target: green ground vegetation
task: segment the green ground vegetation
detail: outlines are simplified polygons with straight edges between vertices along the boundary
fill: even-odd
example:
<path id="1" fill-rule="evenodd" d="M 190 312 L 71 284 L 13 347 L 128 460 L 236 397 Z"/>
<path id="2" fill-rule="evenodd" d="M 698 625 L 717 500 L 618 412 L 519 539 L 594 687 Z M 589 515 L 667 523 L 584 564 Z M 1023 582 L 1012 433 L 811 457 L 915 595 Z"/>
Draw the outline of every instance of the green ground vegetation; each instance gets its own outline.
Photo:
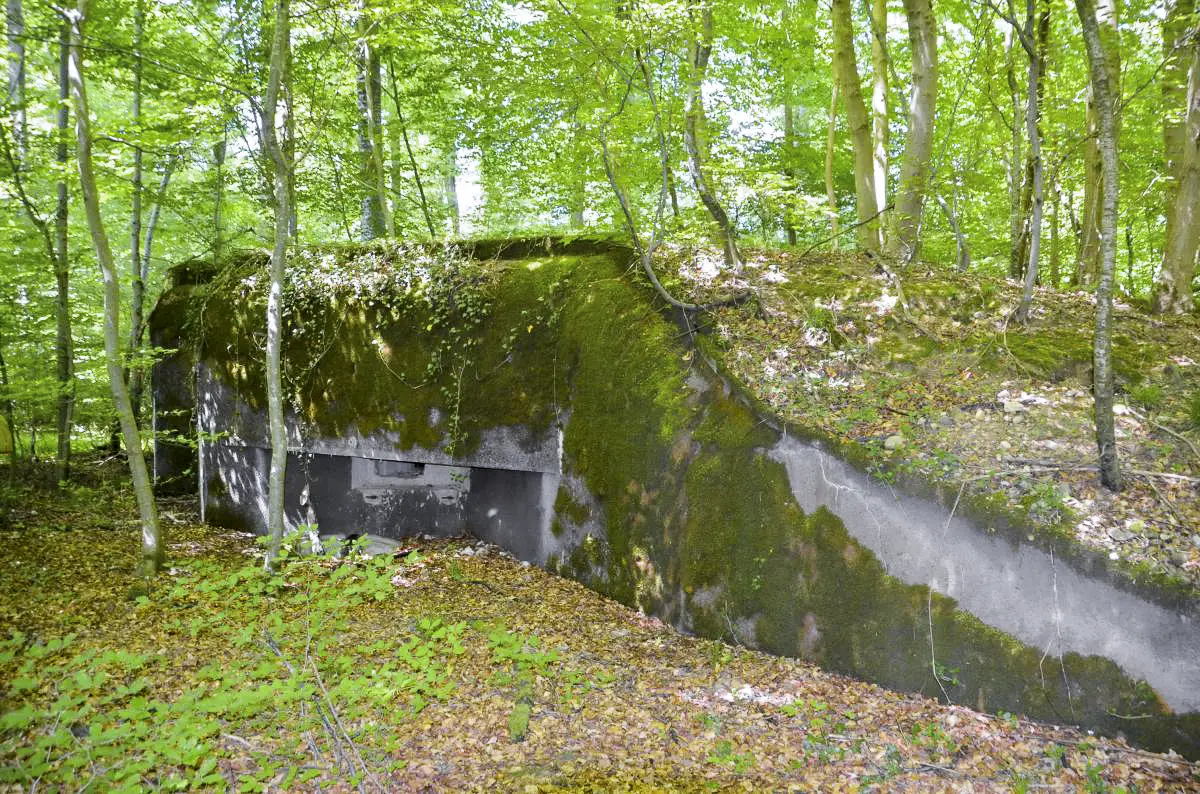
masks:
<path id="1" fill-rule="evenodd" d="M 564 579 L 521 565 L 469 540 L 413 542 L 395 556 L 339 560 L 289 556 L 274 576 L 262 572 L 253 538 L 198 525 L 182 503 L 167 504 L 171 525 L 169 570 L 150 592 L 133 598 L 136 515 L 125 483 L 110 464 L 68 491 L 0 478 L 6 519 L 0 553 L 4 587 L 0 592 L 0 771 L 7 786 L 123 790 L 289 789 L 294 790 L 433 788 L 476 791 L 735 791 L 785 787 L 851 791 L 877 787 L 932 791 L 966 782 L 998 790 L 1050 785 L 1099 791 L 1200 790 L 1198 770 L 1183 761 L 1130 749 L 1125 744 L 1008 717 L 993 717 L 841 678 L 809 665 L 688 637 Z"/>

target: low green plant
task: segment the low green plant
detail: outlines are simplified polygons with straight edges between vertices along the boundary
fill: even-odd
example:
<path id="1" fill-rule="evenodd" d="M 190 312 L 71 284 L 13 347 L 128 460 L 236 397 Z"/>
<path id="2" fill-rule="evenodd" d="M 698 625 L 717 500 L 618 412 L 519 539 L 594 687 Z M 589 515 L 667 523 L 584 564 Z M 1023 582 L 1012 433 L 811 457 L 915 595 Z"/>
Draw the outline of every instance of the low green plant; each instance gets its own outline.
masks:
<path id="1" fill-rule="evenodd" d="M 1194 390 L 1188 397 L 1186 403 L 1186 411 L 1189 422 L 1193 429 L 1200 429 L 1200 390 Z"/>
<path id="2" fill-rule="evenodd" d="M 1071 516 L 1071 511 L 1064 500 L 1064 496 L 1054 481 L 1042 481 L 1033 485 L 1022 501 L 1028 511 L 1031 518 L 1042 524 L 1050 525 L 1055 524 Z"/>
<path id="3" fill-rule="evenodd" d="M 961 682 L 957 676 L 960 671 L 959 667 L 949 667 L 939 662 L 934 662 L 933 669 L 935 676 L 944 684 L 952 686 L 960 686 Z"/>
<path id="4" fill-rule="evenodd" d="M 721 740 L 707 757 L 707 762 L 714 764 L 731 766 L 735 774 L 745 774 L 755 763 L 755 756 L 749 752 L 742 753 L 734 752 L 733 742 L 729 740 Z"/>
<path id="5" fill-rule="evenodd" d="M 538 677 L 549 678 L 556 671 L 551 667 L 559 661 L 559 653 L 553 649 L 543 649 L 538 636 L 515 633 L 501 625 L 493 628 L 488 635 L 488 641 L 492 649 L 492 662 L 502 666 L 493 676 L 493 681 L 501 685 L 513 685 L 516 689 L 514 706 L 509 716 L 508 725 L 510 740 L 514 742 L 523 741 L 528 732 L 534 698 L 535 684 Z"/>
<path id="6" fill-rule="evenodd" d="M 952 755 L 960 749 L 958 743 L 936 722 L 925 723 L 915 722 L 911 730 L 911 740 L 914 745 L 924 748 L 936 755 Z"/>
<path id="7" fill-rule="evenodd" d="M 1145 383 L 1130 387 L 1129 395 L 1132 400 L 1150 411 L 1159 409 L 1165 401 L 1165 393 L 1161 385 L 1150 383 Z"/>
<path id="8" fill-rule="evenodd" d="M 705 642 L 705 650 L 711 671 L 714 677 L 723 669 L 729 665 L 733 659 L 733 654 L 729 646 L 718 640 L 709 640 Z"/>
<path id="9" fill-rule="evenodd" d="M 1028 794 L 1033 783 L 1032 777 L 1026 774 L 1013 772 L 1012 794 Z"/>

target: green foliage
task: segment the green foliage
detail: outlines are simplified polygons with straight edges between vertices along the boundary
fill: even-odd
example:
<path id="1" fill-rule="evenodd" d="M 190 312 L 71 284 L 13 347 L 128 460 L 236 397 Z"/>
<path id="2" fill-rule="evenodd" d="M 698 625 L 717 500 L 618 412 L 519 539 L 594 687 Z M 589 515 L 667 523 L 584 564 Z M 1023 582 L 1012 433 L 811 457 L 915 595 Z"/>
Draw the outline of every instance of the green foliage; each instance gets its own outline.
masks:
<path id="1" fill-rule="evenodd" d="M 959 745 L 941 725 L 935 722 L 925 723 L 918 722 L 913 724 L 910 733 L 910 739 L 913 744 L 926 750 L 936 756 L 950 756 L 958 751 Z"/>
<path id="2" fill-rule="evenodd" d="M 157 784 L 166 788 L 209 787 L 224 781 L 216 766 L 229 750 L 220 738 L 232 723 L 260 732 L 282 717 L 299 718 L 297 730 L 321 732 L 321 714 L 355 722 L 379 715 L 414 714 L 451 696 L 456 688 L 449 674 L 454 658 L 465 653 L 465 623 L 447 624 L 435 617 L 420 619 L 410 632 L 363 647 L 344 646 L 339 635 L 349 628 L 349 610 L 392 597 L 391 562 L 385 555 L 367 559 L 353 553 L 344 564 L 330 557 L 299 559 L 292 551 L 300 541 L 293 536 L 285 546 L 274 574 L 253 563 L 231 569 L 197 559 L 181 571 L 176 583 L 137 602 L 145 620 L 165 619 L 166 631 L 187 636 L 202 647 L 222 645 L 233 651 L 195 671 L 201 686 L 179 692 L 152 683 L 154 670 L 168 662 L 164 657 L 121 651 L 100 651 L 72 637 L 39 642 L 19 633 L 0 643 L 0 668 L 12 671 L 7 698 L 22 704 L 7 713 L 0 728 L 0 754 L 13 762 L 0 769 L 0 782 L 27 785 L 38 779 L 57 785 L 90 774 L 106 789 L 137 790 L 169 771 Z M 261 757 L 258 768 L 242 784 L 255 791 L 276 779 L 280 764 L 303 776 L 307 747 L 300 746 L 284 757 Z M 387 736 L 366 734 L 355 738 L 366 753 L 388 753 Z"/>
<path id="3" fill-rule="evenodd" d="M 1200 429 L 1200 390 L 1195 390 L 1187 398 L 1186 406 L 1187 416 L 1193 429 Z"/>
<path id="4" fill-rule="evenodd" d="M 1131 398 L 1146 409 L 1152 411 L 1160 408 L 1163 404 L 1166 396 L 1164 390 L 1161 385 L 1150 383 L 1143 383 L 1130 388 L 1129 393 Z"/>
<path id="5" fill-rule="evenodd" d="M 740 775 L 744 774 L 754 766 L 756 760 L 752 752 L 735 752 L 733 742 L 729 740 L 721 740 L 707 757 L 707 763 L 730 766 L 736 774 Z"/>

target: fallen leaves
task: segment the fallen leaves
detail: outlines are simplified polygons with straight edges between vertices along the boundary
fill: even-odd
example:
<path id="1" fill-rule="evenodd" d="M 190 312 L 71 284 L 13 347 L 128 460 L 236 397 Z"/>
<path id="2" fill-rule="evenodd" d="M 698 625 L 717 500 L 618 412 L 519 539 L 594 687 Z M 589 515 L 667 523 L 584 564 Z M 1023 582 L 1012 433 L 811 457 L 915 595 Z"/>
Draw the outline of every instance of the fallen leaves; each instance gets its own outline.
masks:
<path id="1" fill-rule="evenodd" d="M 146 687 L 134 695 L 180 708 L 189 698 L 221 708 L 203 745 L 223 785 L 333 791 L 353 791 L 356 778 L 336 763 L 313 704 L 340 718 L 372 776 L 388 791 L 862 791 L 866 790 L 983 791 L 1036 787 L 1073 791 L 1098 784 L 1152 790 L 1200 790 L 1194 766 L 1061 728 L 984 715 L 825 673 L 806 664 L 691 638 L 559 577 L 521 565 L 495 549 L 469 540 L 408 542 L 402 562 L 390 556 L 323 567 L 299 560 L 279 594 L 252 596 L 239 572 L 254 566 L 245 537 L 189 523 L 177 527 L 171 544 L 175 576 L 163 577 L 141 603 L 128 600 L 137 541 L 135 529 L 69 534 L 31 526 L 4 535 L 0 551 L 0 634 L 20 629 L 33 638 L 51 638 L 77 629 L 81 647 L 145 657 L 136 672 Z M 315 681 L 299 701 L 281 702 L 283 669 L 261 645 L 261 627 L 282 606 L 283 626 L 312 626 L 309 650 L 304 635 L 275 634 L 283 656 L 301 673 L 306 654 L 319 667 L 327 701 Z M 0 662 L 5 713 L 49 695 L 47 686 L 15 687 L 10 662 Z M 0 728 L 0 763 L 10 765 L 29 734 Z M 199 766 L 141 771 L 140 786 L 163 785 L 169 774 Z M 322 592 L 340 593 L 334 613 L 302 606 Z M 434 673 L 415 700 L 413 677 L 428 661 Z M 135 515 L 132 502 L 121 494 L 110 520 Z M 246 700 L 245 692 L 270 684 L 275 698 Z M 28 506 L 45 515 L 48 494 L 30 493 Z M 10 578 L 6 572 L 23 569 L 44 575 Z M 80 527 L 92 519 L 78 503 Z M 74 523 L 70 510 L 55 517 Z"/>

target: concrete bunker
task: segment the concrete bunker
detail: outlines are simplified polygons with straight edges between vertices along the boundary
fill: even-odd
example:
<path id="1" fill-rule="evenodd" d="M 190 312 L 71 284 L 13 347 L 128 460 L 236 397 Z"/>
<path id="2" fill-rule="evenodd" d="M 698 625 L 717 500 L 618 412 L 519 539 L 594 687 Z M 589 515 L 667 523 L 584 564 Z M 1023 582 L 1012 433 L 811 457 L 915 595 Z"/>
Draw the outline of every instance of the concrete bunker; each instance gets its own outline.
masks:
<path id="1" fill-rule="evenodd" d="M 287 338 L 289 457 L 286 506 L 292 524 L 316 521 L 322 530 L 387 535 L 471 533 L 689 631 L 795 656 L 887 686 L 1124 735 L 1146 746 L 1200 756 L 1200 626 L 1196 599 L 1129 582 L 1097 557 L 1029 542 L 1023 529 L 948 508 L 934 493 L 906 493 L 879 486 L 825 440 L 808 438 L 757 409 L 722 373 L 712 339 L 690 340 L 625 273 L 630 252 L 607 241 L 478 243 L 456 254 L 448 290 L 410 280 L 438 266 L 429 249 L 369 247 L 312 252 L 306 266 L 361 277 L 386 269 L 385 294 L 334 290 L 304 303 L 305 327 Z M 154 473 L 163 487 L 197 485 L 206 521 L 260 531 L 265 523 L 268 452 L 258 340 L 261 255 L 217 270 L 192 263 L 181 267 L 152 317 L 153 344 L 178 351 L 157 365 L 154 384 L 156 429 L 176 434 L 157 443 Z"/>

